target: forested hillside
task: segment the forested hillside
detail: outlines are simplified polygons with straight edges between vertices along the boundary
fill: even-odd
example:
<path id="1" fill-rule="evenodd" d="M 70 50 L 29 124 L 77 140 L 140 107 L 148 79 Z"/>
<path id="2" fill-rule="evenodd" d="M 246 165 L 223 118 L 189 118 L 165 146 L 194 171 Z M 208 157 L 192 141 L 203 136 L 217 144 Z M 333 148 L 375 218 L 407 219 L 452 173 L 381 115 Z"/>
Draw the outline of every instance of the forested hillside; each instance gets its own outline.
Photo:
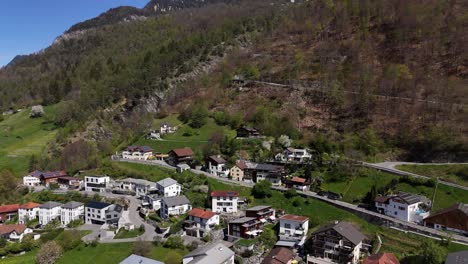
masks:
<path id="1" fill-rule="evenodd" d="M 149 16 L 126 23 L 119 23 L 130 14 L 160 9 L 162 4 L 174 4 L 169 1 L 153 1 L 142 10 L 119 8 L 92 20 L 75 25 L 69 32 L 87 29 L 74 37 L 62 39 L 40 53 L 22 58 L 10 66 L 0 70 L 0 109 L 15 108 L 39 103 L 46 105 L 61 103 L 54 123 L 62 128 L 50 150 L 53 156 L 61 156 L 62 151 L 75 153 L 74 149 L 87 140 L 90 129 L 97 132 L 91 138 L 97 142 L 97 151 L 103 151 L 105 145 L 115 146 L 128 141 L 148 129 L 143 125 L 146 119 L 165 112 L 185 112 L 200 108 L 229 117 L 234 116 L 244 122 L 259 127 L 268 135 L 277 136 L 287 134 L 314 148 L 339 152 L 361 159 L 378 154 L 388 157 L 427 161 L 436 160 L 461 160 L 467 158 L 468 52 L 466 30 L 468 22 L 466 1 L 457 0 L 451 1 L 310 1 L 292 4 L 287 1 L 207 1 L 204 6 L 198 0 L 167 15 Z M 242 92 L 229 84 L 235 74 L 251 80 L 279 83 L 286 87 L 257 83 Z"/>

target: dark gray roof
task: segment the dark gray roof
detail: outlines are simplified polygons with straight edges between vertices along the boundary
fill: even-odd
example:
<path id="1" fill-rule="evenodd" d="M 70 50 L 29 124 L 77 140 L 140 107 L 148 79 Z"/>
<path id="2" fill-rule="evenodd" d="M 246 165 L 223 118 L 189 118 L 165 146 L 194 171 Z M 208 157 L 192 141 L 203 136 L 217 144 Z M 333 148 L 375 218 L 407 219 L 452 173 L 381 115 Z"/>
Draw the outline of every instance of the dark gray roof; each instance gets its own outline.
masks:
<path id="1" fill-rule="evenodd" d="M 91 201 L 93 202 L 89 202 L 86 207 L 97 209 L 102 209 L 107 207 L 111 205 L 111 204 L 103 202 Z"/>
<path id="2" fill-rule="evenodd" d="M 278 169 L 278 166 L 270 164 L 257 164 L 256 168 L 257 170 L 270 171 L 274 171 Z"/>
<path id="3" fill-rule="evenodd" d="M 445 264 L 468 264 L 468 251 L 458 251 L 460 252 L 449 253 L 446 259 Z"/>
<path id="4" fill-rule="evenodd" d="M 165 178 L 165 179 L 158 181 L 157 184 L 163 187 L 168 187 L 174 184 L 175 184 L 179 183 L 175 180 L 171 178 Z"/>
<path id="5" fill-rule="evenodd" d="M 408 204 L 413 204 L 421 202 L 425 202 L 429 200 L 426 197 L 409 193 L 403 192 L 399 192 L 398 195 L 398 197 L 402 199 Z"/>
<path id="6" fill-rule="evenodd" d="M 213 243 L 197 249 L 184 256 L 184 260 L 191 258 L 194 258 L 189 262 L 183 262 L 186 263 L 193 264 L 197 263 L 202 264 L 219 264 L 224 263 L 233 256 L 235 253 L 221 243 Z"/>
<path id="7" fill-rule="evenodd" d="M 355 245 L 357 245 L 365 239 L 365 236 L 357 229 L 351 224 L 352 223 L 342 221 L 338 223 L 326 225 L 313 232 L 313 234 L 321 233 L 328 230 L 332 229 L 334 230 L 342 236 L 347 239 Z"/>
<path id="8" fill-rule="evenodd" d="M 181 205 L 188 204 L 191 202 L 185 197 L 187 196 L 181 195 L 183 196 L 168 197 L 164 197 L 162 200 L 162 202 L 168 206 L 168 207 Z"/>
<path id="9" fill-rule="evenodd" d="M 70 202 L 69 202 L 61 206 L 62 208 L 69 209 L 73 209 L 77 208 L 84 205 L 83 204 L 83 203 L 72 201 Z"/>
<path id="10" fill-rule="evenodd" d="M 162 262 L 158 261 L 144 257 L 138 255 L 132 254 L 127 258 L 123 260 L 120 264 L 165 264 Z"/>
<path id="11" fill-rule="evenodd" d="M 226 163 L 226 160 L 221 157 L 222 156 L 212 155 L 214 156 L 210 156 L 209 159 L 217 163 L 217 164 L 221 164 Z"/>
<path id="12" fill-rule="evenodd" d="M 51 209 L 62 205 L 63 204 L 56 202 L 52 201 L 48 201 L 50 202 L 47 202 L 39 206 L 39 208 L 47 209 Z"/>
<path id="13" fill-rule="evenodd" d="M 257 205 L 259 206 L 255 206 L 246 210 L 247 211 L 257 211 L 266 209 L 271 208 L 271 206 L 261 205 Z"/>
<path id="14" fill-rule="evenodd" d="M 230 223 L 244 223 L 254 220 L 256 220 L 256 218 L 252 217 L 243 217 L 241 218 L 235 219 L 229 222 Z"/>

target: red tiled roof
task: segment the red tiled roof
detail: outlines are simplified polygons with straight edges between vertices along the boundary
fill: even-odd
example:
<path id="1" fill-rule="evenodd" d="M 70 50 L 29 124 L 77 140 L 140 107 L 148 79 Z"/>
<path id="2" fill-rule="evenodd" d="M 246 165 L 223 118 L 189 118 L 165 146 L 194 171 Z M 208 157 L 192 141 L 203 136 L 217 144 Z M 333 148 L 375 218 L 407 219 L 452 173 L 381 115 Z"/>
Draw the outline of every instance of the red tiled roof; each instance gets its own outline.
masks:
<path id="1" fill-rule="evenodd" d="M 30 209 L 35 208 L 41 205 L 41 204 L 36 203 L 32 202 L 28 202 L 28 203 L 23 204 L 19 206 L 19 208 L 24 209 Z"/>
<path id="2" fill-rule="evenodd" d="M 13 224 L 11 225 L 1 225 L 0 228 L 0 235 L 3 235 L 13 233 L 11 232 L 15 231 L 20 234 L 23 233 L 26 228 L 27 227 L 23 224 Z"/>
<path id="3" fill-rule="evenodd" d="M 287 248 L 283 247 L 277 247 L 270 251 L 270 252 L 265 258 L 262 262 L 262 264 L 285 264 L 294 259 L 294 255 L 293 251 Z"/>
<path id="4" fill-rule="evenodd" d="M 303 221 L 309 220 L 309 218 L 304 216 L 300 216 L 296 215 L 287 214 L 282 216 L 281 215 L 280 220 L 287 220 L 301 222 L 305 222 Z"/>
<path id="5" fill-rule="evenodd" d="M 211 197 L 239 197 L 239 193 L 235 191 L 215 191 L 211 192 Z"/>
<path id="6" fill-rule="evenodd" d="M 17 211 L 19 208 L 19 204 L 12 204 L 8 205 L 4 205 L 0 206 L 0 213 L 5 213 Z"/>
<path id="7" fill-rule="evenodd" d="M 306 181 L 306 179 L 298 177 L 294 177 L 290 180 L 293 182 L 301 183 L 305 183 Z"/>
<path id="8" fill-rule="evenodd" d="M 236 162 L 236 166 L 242 170 L 246 169 L 247 167 L 246 163 L 244 162 L 246 161 L 240 160 Z"/>
<path id="9" fill-rule="evenodd" d="M 204 219 L 209 219 L 216 215 L 214 212 L 205 210 L 198 208 L 193 208 L 189 213 L 190 216 L 192 216 Z"/>
<path id="10" fill-rule="evenodd" d="M 192 156 L 194 154 L 191 148 L 181 148 L 177 149 L 174 149 L 170 151 L 173 152 L 179 157 Z"/>
<path id="11" fill-rule="evenodd" d="M 398 264 L 400 263 L 396 257 L 391 253 L 382 253 L 378 254 L 375 254 L 370 256 L 362 262 L 364 263 L 362 264 Z"/>

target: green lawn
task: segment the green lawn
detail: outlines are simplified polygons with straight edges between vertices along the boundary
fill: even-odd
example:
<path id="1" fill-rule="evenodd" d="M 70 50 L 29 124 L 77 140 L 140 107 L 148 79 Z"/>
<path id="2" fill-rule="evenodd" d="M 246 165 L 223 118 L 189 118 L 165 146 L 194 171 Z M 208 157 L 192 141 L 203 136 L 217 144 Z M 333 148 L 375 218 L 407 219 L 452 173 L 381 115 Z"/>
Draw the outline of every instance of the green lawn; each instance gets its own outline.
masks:
<path id="1" fill-rule="evenodd" d="M 128 231 L 123 228 L 119 229 L 118 233 L 116 234 L 114 238 L 116 239 L 125 238 L 130 238 L 137 237 L 143 234 L 144 232 L 144 230 L 142 231 L 137 227 L 133 230 Z"/>
<path id="2" fill-rule="evenodd" d="M 167 122 L 171 125 L 179 125 L 179 128 L 176 133 L 165 136 L 163 141 L 151 140 L 145 139 L 144 136 L 132 144 L 137 145 L 147 145 L 153 148 L 155 152 L 166 153 L 175 148 L 191 147 L 194 151 L 200 149 L 210 138 L 213 133 L 217 131 L 222 131 L 230 137 L 235 137 L 235 131 L 225 126 L 218 126 L 211 117 L 207 119 L 207 124 L 199 129 L 195 129 L 191 128 L 187 125 L 183 124 L 177 119 L 175 115 L 171 115 L 166 118 L 154 121 L 155 127 L 158 128 L 161 122 Z M 185 134 L 190 134 L 190 136 L 184 135 Z"/>
<path id="3" fill-rule="evenodd" d="M 44 147 L 49 141 L 55 137 L 57 131 L 52 123 L 53 122 L 48 122 L 55 113 L 55 106 L 45 107 L 46 117 L 32 119 L 29 117 L 30 109 L 27 109 L 13 115 L 6 116 L 4 121 L 0 122 L 0 169 L 9 168 L 18 176 L 22 176 L 28 172 L 28 168 L 30 157 L 34 154 L 39 155 L 42 151 Z"/>
<path id="4" fill-rule="evenodd" d="M 5 264 L 24 264 L 35 263 L 35 257 L 37 253 L 37 250 L 33 250 L 33 251 L 27 253 L 21 256 L 11 257 L 9 257 L 5 259 L 1 259 L 0 262 L 0 263 Z"/>
<path id="5" fill-rule="evenodd" d="M 417 174 L 434 178 L 439 178 L 451 182 L 466 186 L 468 186 L 468 165 L 464 164 L 440 165 L 413 165 L 407 164 L 409 165 L 400 165 L 396 166 L 397 169 Z"/>

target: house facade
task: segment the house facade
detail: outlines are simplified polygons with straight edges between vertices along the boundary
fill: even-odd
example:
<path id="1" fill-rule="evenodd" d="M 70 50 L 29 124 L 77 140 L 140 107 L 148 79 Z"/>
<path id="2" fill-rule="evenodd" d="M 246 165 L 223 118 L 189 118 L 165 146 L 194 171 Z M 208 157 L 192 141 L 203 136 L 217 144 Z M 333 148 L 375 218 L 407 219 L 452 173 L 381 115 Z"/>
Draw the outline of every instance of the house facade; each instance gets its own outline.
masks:
<path id="1" fill-rule="evenodd" d="M 452 206 L 448 208 L 443 209 L 430 215 L 423 220 L 425 226 L 433 228 L 438 230 L 454 232 L 464 235 L 468 235 L 468 204 L 459 203 Z"/>
<path id="2" fill-rule="evenodd" d="M 362 247 L 365 236 L 351 224 L 347 222 L 335 222 L 335 223 L 323 226 L 318 229 L 312 234 L 310 248 L 308 248 L 309 255 L 307 257 L 307 264 L 345 263 L 358 264 L 359 262 Z"/>
<path id="3" fill-rule="evenodd" d="M 243 181 L 244 179 L 244 172 L 247 167 L 246 162 L 242 160 L 238 160 L 234 166 L 230 169 L 230 173 L 229 174 L 232 180 L 239 181 Z"/>
<path id="4" fill-rule="evenodd" d="M 239 195 L 237 192 L 233 191 L 214 191 L 211 193 L 212 203 L 212 211 L 218 213 L 235 213 L 238 211 L 238 207 Z"/>
<path id="5" fill-rule="evenodd" d="M 309 218 L 307 217 L 295 215 L 287 214 L 279 217 L 279 240 L 283 246 L 287 246 L 292 247 L 299 246 L 299 247 L 304 245 L 306 239 L 309 226 Z"/>
<path id="6" fill-rule="evenodd" d="M 258 221 L 255 217 L 242 217 L 237 219 L 231 220 L 228 224 L 228 235 L 230 236 L 248 239 L 257 237 L 258 236 L 263 232 L 262 228 L 263 226 L 262 222 Z"/>
<path id="7" fill-rule="evenodd" d="M 284 167 L 270 164 L 258 164 L 255 168 L 255 182 L 257 183 L 263 180 L 267 180 L 271 182 L 273 186 L 278 186 L 282 184 L 282 180 L 286 173 Z"/>
<path id="8" fill-rule="evenodd" d="M 264 224 L 275 220 L 275 210 L 270 206 L 260 205 L 247 209 L 246 212 L 246 217 L 252 217 L 256 218 L 259 221 Z"/>
<path id="9" fill-rule="evenodd" d="M 392 196 L 379 196 L 375 198 L 375 206 L 377 209 L 377 211 L 388 216 L 404 221 L 422 223 L 423 218 L 430 214 L 423 209 L 423 207 L 431 202 L 425 197 L 404 192 L 400 192 L 396 195 Z"/>
<path id="10" fill-rule="evenodd" d="M 13 220 L 18 214 L 19 204 L 10 204 L 8 205 L 4 205 L 0 206 L 0 223 L 4 223 Z"/>
<path id="11" fill-rule="evenodd" d="M 276 160 L 284 162 L 288 162 L 303 163 L 311 160 L 313 156 L 309 153 L 307 149 L 299 149 L 288 147 L 283 152 L 276 155 L 275 158 Z"/>
<path id="12" fill-rule="evenodd" d="M 127 179 L 118 180 L 116 183 L 117 187 L 123 190 L 125 190 L 135 192 L 136 196 L 138 197 L 151 194 L 156 192 L 157 190 L 157 184 L 153 182 L 146 180 L 142 179 L 126 178 Z"/>
<path id="13" fill-rule="evenodd" d="M 156 183 L 156 187 L 160 195 L 167 197 L 179 196 L 180 195 L 182 190 L 182 186 L 175 180 L 171 178 L 166 178 Z"/>
<path id="14" fill-rule="evenodd" d="M 294 189 L 298 191 L 307 191 L 309 188 L 309 184 L 308 184 L 306 179 L 298 177 L 292 177 L 292 178 L 286 181 L 285 183 L 286 187 Z"/>
<path id="15" fill-rule="evenodd" d="M 60 188 L 65 189 L 76 189 L 80 188 L 82 182 L 81 179 L 80 179 L 76 177 L 64 176 L 65 177 L 61 177 L 57 178 L 57 183 L 58 183 Z"/>
<path id="16" fill-rule="evenodd" d="M 23 224 L 13 224 L 11 225 L 0 225 L 0 237 L 4 237 L 3 238 L 12 242 L 21 242 L 24 236 L 25 235 L 33 233 L 32 229 L 28 228 Z"/>
<path id="17" fill-rule="evenodd" d="M 85 188 L 85 191 L 90 192 L 105 192 L 109 187 L 110 181 L 110 177 L 108 176 L 85 176 L 84 184 Z"/>
<path id="18" fill-rule="evenodd" d="M 39 224 L 43 226 L 47 225 L 50 222 L 56 219 L 59 219 L 61 215 L 61 206 L 62 204 L 57 202 L 49 201 L 39 206 L 38 214 L 39 218 Z"/>
<path id="19" fill-rule="evenodd" d="M 38 215 L 39 209 L 40 204 L 32 202 L 28 202 L 19 206 L 18 213 L 18 220 L 19 224 L 24 224 L 29 220 L 37 219 Z"/>
<path id="20" fill-rule="evenodd" d="M 183 194 L 182 196 L 166 197 L 162 198 L 161 202 L 160 215 L 161 218 L 166 219 L 173 215 L 180 215 L 185 213 L 192 209 L 190 203 L 190 202 Z"/>
<path id="21" fill-rule="evenodd" d="M 296 262 L 295 261 L 295 256 L 294 252 L 290 249 L 283 247 L 275 247 L 277 248 L 273 248 L 270 252 L 264 259 L 261 263 L 262 264 L 289 264 L 298 263 Z"/>
<path id="22" fill-rule="evenodd" d="M 23 177 L 23 185 L 32 187 L 41 185 L 40 184 L 40 180 L 39 177 L 31 176 L 32 175 L 28 175 Z"/>
<path id="23" fill-rule="evenodd" d="M 242 126 L 236 130 L 237 136 L 239 138 L 256 138 L 261 137 L 261 134 L 259 130 L 255 128 L 244 126 Z"/>
<path id="24" fill-rule="evenodd" d="M 71 201 L 61 206 L 61 213 L 60 211 L 61 217 L 61 222 L 62 226 L 66 226 L 71 222 L 76 220 L 83 219 L 84 215 L 84 204 L 77 202 Z"/>
<path id="25" fill-rule="evenodd" d="M 168 154 L 167 163 L 172 166 L 176 166 L 179 164 L 185 164 L 190 165 L 193 161 L 193 156 L 194 154 L 191 148 L 178 148 L 180 149 L 175 149 L 171 150 Z"/>
<path id="26" fill-rule="evenodd" d="M 235 253 L 221 243 L 212 243 L 196 249 L 183 257 L 182 264 L 196 264 L 194 263 L 200 264 L 204 263 L 209 264 L 234 264 Z"/>
<path id="27" fill-rule="evenodd" d="M 381 253 L 379 254 L 375 254 L 371 255 L 365 259 L 363 260 L 362 264 L 400 264 L 400 263 L 393 253 Z"/>
<path id="28" fill-rule="evenodd" d="M 151 147 L 147 146 L 128 146 L 122 153 L 122 157 L 123 159 L 136 160 L 147 160 L 151 159 L 153 155 L 153 151 Z"/>
<path id="29" fill-rule="evenodd" d="M 94 201 L 95 202 L 91 202 L 85 206 L 85 224 L 96 224 L 101 225 L 106 224 L 117 225 L 120 218 L 122 214 L 123 207 L 117 204 L 111 204 L 102 202 L 98 202 Z"/>
<path id="30" fill-rule="evenodd" d="M 186 234 L 190 236 L 199 237 L 203 237 L 206 233 L 210 231 L 217 225 L 219 225 L 219 215 L 211 211 L 206 210 L 198 208 L 194 208 L 189 212 L 187 220 L 184 222 L 185 230 Z"/>
<path id="31" fill-rule="evenodd" d="M 226 160 L 224 159 L 219 155 L 215 155 L 209 157 L 206 162 L 206 167 L 209 173 L 216 176 L 221 177 L 228 177 L 230 172 L 226 165 Z"/>
<path id="32" fill-rule="evenodd" d="M 41 185 L 48 186 L 48 185 L 53 183 L 57 183 L 59 177 L 63 177 L 68 175 L 67 174 L 65 171 L 44 171 L 46 172 L 38 171 L 37 170 L 35 171 L 30 173 L 28 176 L 35 177 L 39 179 Z"/>

